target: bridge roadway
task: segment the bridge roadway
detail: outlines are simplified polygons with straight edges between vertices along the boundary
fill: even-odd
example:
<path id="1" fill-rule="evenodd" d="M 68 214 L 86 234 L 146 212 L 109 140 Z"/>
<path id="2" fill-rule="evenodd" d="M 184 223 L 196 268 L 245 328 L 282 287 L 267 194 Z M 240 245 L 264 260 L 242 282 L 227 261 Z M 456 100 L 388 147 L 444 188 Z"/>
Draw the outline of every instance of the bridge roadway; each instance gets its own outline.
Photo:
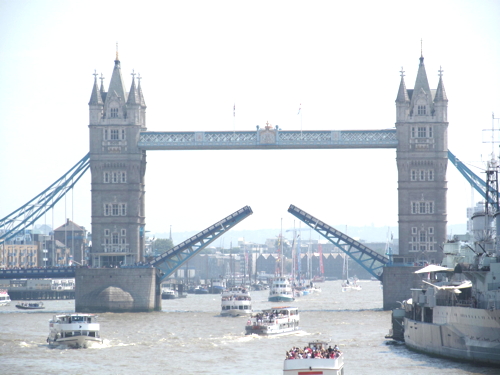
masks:
<path id="1" fill-rule="evenodd" d="M 70 267 L 60 267 L 38 268 L 16 269 L 10 269 L 0 270 L 0 279 L 31 279 L 54 278 L 75 278 L 75 272 L 76 266 Z"/>

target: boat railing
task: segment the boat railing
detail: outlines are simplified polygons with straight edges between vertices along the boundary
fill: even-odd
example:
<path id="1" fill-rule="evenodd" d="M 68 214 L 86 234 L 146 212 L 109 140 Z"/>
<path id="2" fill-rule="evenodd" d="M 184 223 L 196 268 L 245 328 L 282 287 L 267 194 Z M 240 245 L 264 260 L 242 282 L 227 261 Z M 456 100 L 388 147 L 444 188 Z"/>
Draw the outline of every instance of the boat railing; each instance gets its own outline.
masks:
<path id="1" fill-rule="evenodd" d="M 322 368 L 326 369 L 331 368 L 335 368 L 337 369 L 342 367 L 344 363 L 344 359 L 342 353 L 340 356 L 334 359 L 330 358 L 320 358 L 286 359 L 284 362 L 284 370 L 290 370 L 303 369 L 306 362 L 311 364 L 316 368 Z"/>

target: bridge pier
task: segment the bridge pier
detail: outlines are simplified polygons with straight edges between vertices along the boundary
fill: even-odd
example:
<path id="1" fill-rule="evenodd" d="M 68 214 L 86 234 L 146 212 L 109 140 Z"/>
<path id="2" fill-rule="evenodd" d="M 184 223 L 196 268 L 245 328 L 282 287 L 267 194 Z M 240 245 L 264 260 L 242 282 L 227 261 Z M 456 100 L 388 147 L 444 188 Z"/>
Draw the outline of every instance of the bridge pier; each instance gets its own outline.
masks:
<path id="1" fill-rule="evenodd" d="M 414 273 L 423 267 L 403 266 L 385 266 L 383 272 L 383 309 L 387 311 L 402 307 L 397 301 L 403 301 L 411 298 L 411 288 L 419 288 L 422 284 L 420 275 Z"/>
<path id="2" fill-rule="evenodd" d="M 154 268 L 96 268 L 92 269 L 80 268 L 76 270 L 75 281 L 75 312 L 82 312 L 92 313 L 113 312 L 142 312 L 161 311 L 161 291 L 157 279 L 157 270 Z"/>

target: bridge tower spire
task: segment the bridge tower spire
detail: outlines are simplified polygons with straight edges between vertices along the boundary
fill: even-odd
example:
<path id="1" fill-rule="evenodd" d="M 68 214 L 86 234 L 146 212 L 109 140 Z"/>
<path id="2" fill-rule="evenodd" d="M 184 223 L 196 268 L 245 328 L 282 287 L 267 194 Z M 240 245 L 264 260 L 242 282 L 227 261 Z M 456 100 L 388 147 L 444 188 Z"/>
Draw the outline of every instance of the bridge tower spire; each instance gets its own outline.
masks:
<path id="1" fill-rule="evenodd" d="M 441 262 L 443 255 L 440 247 L 446 240 L 447 208 L 447 187 L 446 174 L 448 158 L 447 129 L 447 107 L 448 103 L 442 79 L 442 70 L 439 71 L 439 82 L 437 90 L 430 90 L 424 63 L 424 57 L 421 55 L 414 89 L 406 89 L 402 70 L 401 81 L 396 101 L 396 129 L 398 141 L 397 152 L 399 224 L 399 255 L 394 256 L 394 263 L 408 263 L 428 261 Z"/>
<path id="2" fill-rule="evenodd" d="M 92 207 L 92 248 L 89 261 L 93 266 L 104 266 L 133 263 L 144 260 L 145 206 L 145 188 L 146 152 L 136 147 L 140 132 L 146 130 L 145 117 L 146 107 L 140 86 L 136 88 L 134 72 L 130 92 L 126 90 L 117 53 L 108 91 L 104 91 L 101 77 L 101 87 L 98 89 L 96 72 L 89 107 L 90 169 L 91 173 Z"/>

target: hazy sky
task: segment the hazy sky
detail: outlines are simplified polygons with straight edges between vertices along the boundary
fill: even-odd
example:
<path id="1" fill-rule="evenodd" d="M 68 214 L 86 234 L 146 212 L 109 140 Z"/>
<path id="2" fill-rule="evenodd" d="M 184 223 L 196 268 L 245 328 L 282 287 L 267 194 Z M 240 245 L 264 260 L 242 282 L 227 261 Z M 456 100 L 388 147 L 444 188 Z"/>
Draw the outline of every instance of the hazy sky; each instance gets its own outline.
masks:
<path id="1" fill-rule="evenodd" d="M 492 128 L 492 111 L 500 117 L 500 1 L 342 1 L 44 1 L 0 0 L 0 219 L 48 187 L 88 152 L 88 107 L 95 70 L 105 75 L 107 88 L 114 64 L 117 41 L 125 85 L 130 88 L 132 69 L 139 73 L 147 107 L 147 128 L 152 131 L 196 131 L 255 130 L 255 125 L 275 124 L 286 130 L 324 130 L 379 129 L 394 128 L 396 96 L 403 66 L 407 88 L 413 88 L 418 67 L 422 38 L 425 64 L 431 88 L 437 88 L 440 65 L 449 102 L 449 150 L 470 165 L 483 166 L 493 148 L 482 130 Z M 397 226 L 397 174 L 395 149 L 383 150 L 209 151 L 148 151 L 146 182 L 147 231 L 159 232 L 201 230 L 246 205 L 252 206 L 254 214 L 237 226 L 238 230 L 268 228 L 293 227 L 295 218 L 286 211 L 292 203 L 333 226 Z M 90 171 L 71 195 L 39 223 L 60 226 L 66 216 L 90 230 Z M 448 166 L 448 223 L 465 223 L 467 207 L 478 198 L 452 164 Z M 303 118 L 296 114 L 301 103 Z"/>

